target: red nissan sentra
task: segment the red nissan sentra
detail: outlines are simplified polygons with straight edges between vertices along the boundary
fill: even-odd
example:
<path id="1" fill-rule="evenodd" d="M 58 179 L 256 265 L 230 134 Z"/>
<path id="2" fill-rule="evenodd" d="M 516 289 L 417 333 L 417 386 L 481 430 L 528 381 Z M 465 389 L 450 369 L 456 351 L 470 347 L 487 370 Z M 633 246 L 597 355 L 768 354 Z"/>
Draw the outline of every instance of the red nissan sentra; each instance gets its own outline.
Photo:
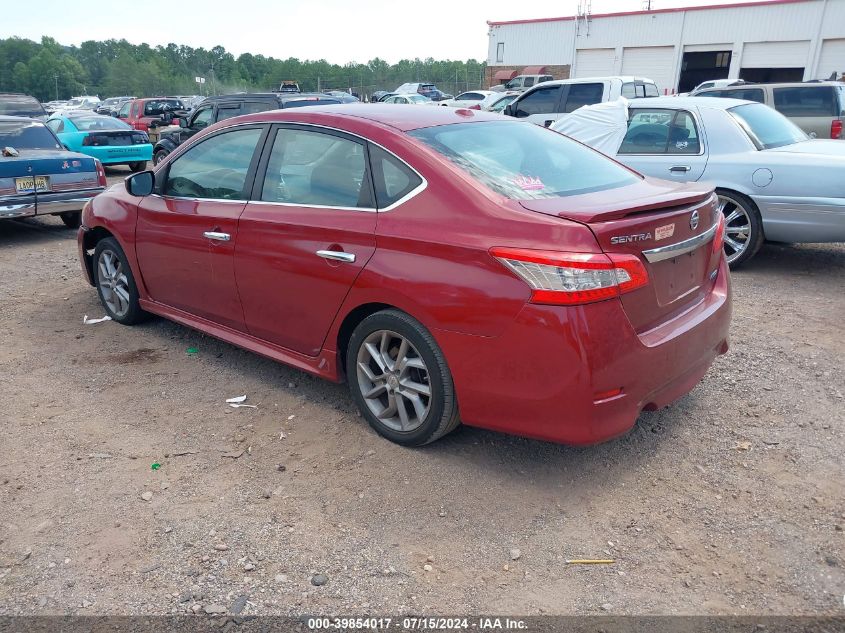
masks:
<path id="1" fill-rule="evenodd" d="M 557 132 L 492 114 L 448 108 L 400 108 L 389 105 L 357 105 L 270 112 L 229 119 L 197 135 L 151 172 L 138 173 L 94 199 L 84 209 L 78 244 L 85 273 L 112 319 L 129 326 L 154 313 L 323 378 L 348 382 L 357 405 L 376 432 L 401 445 L 422 445 L 437 439 L 462 423 L 574 445 L 600 442 L 629 431 L 641 411 L 663 407 L 689 392 L 728 345 L 731 283 L 721 244 L 724 224 L 711 188 L 648 179 Z"/>

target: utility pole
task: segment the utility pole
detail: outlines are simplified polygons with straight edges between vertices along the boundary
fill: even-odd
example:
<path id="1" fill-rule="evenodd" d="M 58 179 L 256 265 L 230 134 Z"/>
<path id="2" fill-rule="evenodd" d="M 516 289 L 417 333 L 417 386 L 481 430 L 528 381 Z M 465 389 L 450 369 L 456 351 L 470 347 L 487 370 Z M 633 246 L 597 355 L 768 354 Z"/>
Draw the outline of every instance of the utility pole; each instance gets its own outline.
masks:
<path id="1" fill-rule="evenodd" d="M 55 85 L 55 92 L 57 102 L 59 100 L 58 93 L 58 75 L 54 75 Z"/>

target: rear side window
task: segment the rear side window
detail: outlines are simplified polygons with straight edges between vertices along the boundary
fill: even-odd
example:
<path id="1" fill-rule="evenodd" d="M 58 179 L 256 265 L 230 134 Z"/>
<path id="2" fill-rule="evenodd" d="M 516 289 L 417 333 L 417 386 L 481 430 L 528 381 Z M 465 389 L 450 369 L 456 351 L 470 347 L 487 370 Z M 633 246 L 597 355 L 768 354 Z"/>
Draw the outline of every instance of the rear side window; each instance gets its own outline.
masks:
<path id="1" fill-rule="evenodd" d="M 633 109 L 628 131 L 619 149 L 618 154 L 654 154 L 693 155 L 700 153 L 699 135 L 694 119 L 688 112 L 654 109 Z"/>
<path id="2" fill-rule="evenodd" d="M 421 178 L 403 162 L 379 147 L 370 144 L 370 158 L 372 166 L 378 209 L 385 209 L 400 200 L 423 183 Z"/>
<path id="3" fill-rule="evenodd" d="M 640 83 L 628 82 L 623 84 L 621 91 L 621 96 L 630 99 L 650 97 L 658 96 L 656 87 L 652 84 L 646 84 Z"/>
<path id="4" fill-rule="evenodd" d="M 217 117 L 217 122 L 237 116 L 241 114 L 241 103 L 236 103 L 234 104 L 222 104 L 218 106 Z"/>
<path id="5" fill-rule="evenodd" d="M 516 102 L 516 109 L 515 116 L 521 118 L 536 114 L 544 114 L 557 112 L 558 103 L 560 96 L 561 86 L 550 86 L 538 88 L 524 96 L 523 98 Z"/>
<path id="6" fill-rule="evenodd" d="M 257 143 L 262 133 L 262 129 L 242 129 L 219 134 L 194 145 L 171 163 L 164 186 L 164 195 L 170 196 L 209 199 L 240 200 L 247 198 L 244 191 L 246 180 Z"/>
<path id="7" fill-rule="evenodd" d="M 247 102 L 243 103 L 240 110 L 240 114 L 250 114 L 268 111 L 275 108 L 276 106 L 268 102 L 262 102 Z"/>
<path id="8" fill-rule="evenodd" d="M 292 129 L 278 129 L 270 155 L 261 196 L 262 201 L 309 206 L 323 206 L 353 208 L 373 208 L 364 146 L 360 143 L 338 136 L 308 130 Z"/>
<path id="9" fill-rule="evenodd" d="M 570 113 L 583 106 L 596 104 L 602 101 L 604 86 L 602 83 L 585 83 L 581 84 L 570 84 L 569 91 L 563 113 Z"/>
<path id="10" fill-rule="evenodd" d="M 530 87 L 534 85 L 535 78 L 533 77 L 526 77 L 524 80 L 524 87 Z"/>
<path id="11" fill-rule="evenodd" d="M 773 88 L 775 108 L 786 116 L 795 117 L 817 117 L 836 116 L 840 114 L 832 87 L 826 86 L 813 87 Z"/>

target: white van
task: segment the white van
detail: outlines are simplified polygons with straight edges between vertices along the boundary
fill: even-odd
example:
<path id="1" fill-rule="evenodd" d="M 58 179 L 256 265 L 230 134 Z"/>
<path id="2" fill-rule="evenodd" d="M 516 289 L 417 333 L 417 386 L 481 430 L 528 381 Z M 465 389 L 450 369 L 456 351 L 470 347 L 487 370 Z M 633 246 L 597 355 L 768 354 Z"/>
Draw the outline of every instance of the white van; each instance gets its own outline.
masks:
<path id="1" fill-rule="evenodd" d="M 582 106 L 616 100 L 621 96 L 631 99 L 659 96 L 658 88 L 651 79 L 631 76 L 618 76 L 614 77 L 596 77 L 550 81 L 540 84 L 525 92 L 505 108 L 505 114 L 519 118 L 524 118 L 539 125 L 547 127 L 560 118 Z"/>

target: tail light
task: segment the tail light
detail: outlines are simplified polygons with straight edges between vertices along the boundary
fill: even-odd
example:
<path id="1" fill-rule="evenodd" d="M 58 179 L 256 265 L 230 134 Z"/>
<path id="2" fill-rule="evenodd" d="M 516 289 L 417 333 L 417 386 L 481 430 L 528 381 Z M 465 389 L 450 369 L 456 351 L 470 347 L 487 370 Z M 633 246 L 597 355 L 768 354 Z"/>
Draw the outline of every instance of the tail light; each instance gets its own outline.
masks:
<path id="1" fill-rule="evenodd" d="M 98 179 L 98 184 L 103 187 L 105 187 L 108 185 L 103 165 L 100 161 L 95 159 L 95 162 Z"/>
<path id="2" fill-rule="evenodd" d="M 576 305 L 600 301 L 616 297 L 648 284 L 648 275 L 640 259 L 636 255 L 616 254 L 565 253 L 560 252 L 501 247 L 494 247 L 490 252 L 495 258 L 529 285 L 532 291 L 531 302 L 540 304 L 563 305 Z"/>
<path id="3" fill-rule="evenodd" d="M 843 128 L 843 123 L 841 119 L 836 119 L 832 121 L 830 131 L 830 139 L 838 139 L 842 138 Z"/>
<path id="4" fill-rule="evenodd" d="M 718 212 L 717 227 L 713 239 L 712 250 L 713 254 L 717 254 L 723 250 L 723 245 L 726 228 L 725 217 L 721 212 Z"/>

